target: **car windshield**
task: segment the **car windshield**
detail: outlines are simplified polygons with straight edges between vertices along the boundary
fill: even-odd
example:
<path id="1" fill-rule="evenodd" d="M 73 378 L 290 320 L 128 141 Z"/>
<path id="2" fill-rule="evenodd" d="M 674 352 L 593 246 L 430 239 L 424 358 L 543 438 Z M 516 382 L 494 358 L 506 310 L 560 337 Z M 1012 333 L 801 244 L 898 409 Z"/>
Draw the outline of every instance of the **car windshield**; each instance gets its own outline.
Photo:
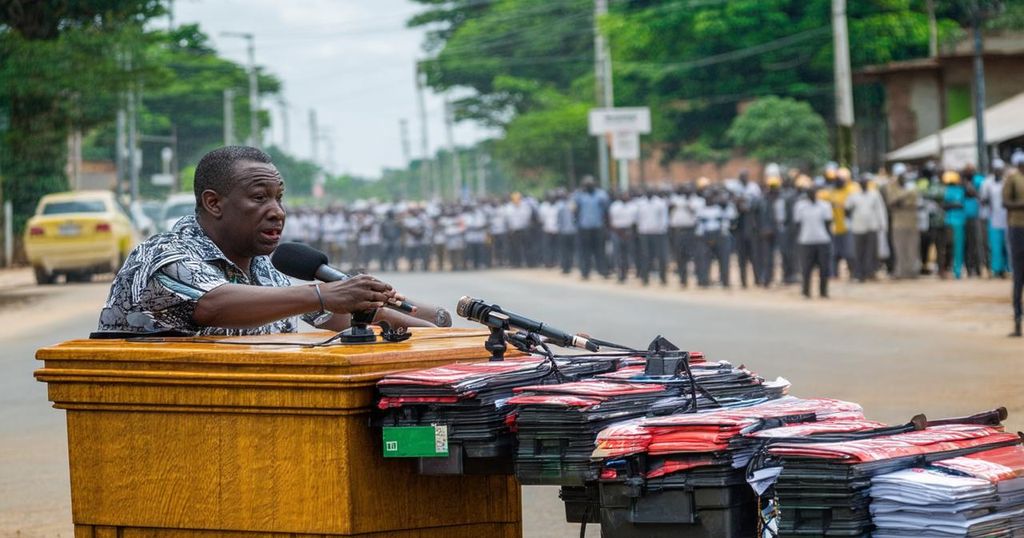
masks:
<path id="1" fill-rule="evenodd" d="M 68 200 L 70 201 L 49 202 L 44 205 L 42 209 L 42 214 L 47 215 L 73 213 L 102 213 L 106 211 L 106 204 L 101 200 Z"/>
<path id="2" fill-rule="evenodd" d="M 141 206 L 143 213 L 148 217 L 155 220 L 160 218 L 162 209 L 161 205 L 158 203 L 143 203 Z"/>
<path id="3" fill-rule="evenodd" d="M 171 205 L 166 208 L 166 212 L 164 216 L 165 219 L 178 219 L 182 217 L 194 214 L 195 210 L 195 205 L 192 203 L 181 203 L 177 204 Z"/>

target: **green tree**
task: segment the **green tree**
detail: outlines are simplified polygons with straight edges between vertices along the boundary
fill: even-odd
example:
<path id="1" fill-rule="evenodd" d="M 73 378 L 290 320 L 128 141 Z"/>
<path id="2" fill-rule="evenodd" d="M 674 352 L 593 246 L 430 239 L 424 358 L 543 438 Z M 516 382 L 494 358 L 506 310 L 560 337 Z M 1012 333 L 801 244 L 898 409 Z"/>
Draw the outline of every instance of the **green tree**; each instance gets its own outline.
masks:
<path id="1" fill-rule="evenodd" d="M 437 1 L 433 0 L 415 0 L 432 8 L 410 21 L 410 25 L 442 22 L 443 29 L 434 32 L 425 47 L 434 56 L 420 65 L 429 85 L 438 90 L 460 87 L 473 89 L 476 95 L 455 102 L 459 119 L 475 119 L 499 127 L 509 120 L 509 113 L 520 113 L 531 107 L 533 86 L 508 84 L 508 80 L 538 81 L 564 92 L 570 91 L 577 79 L 591 71 L 593 63 L 592 18 L 593 0 L 497 0 L 493 2 L 474 0 Z"/>
<path id="2" fill-rule="evenodd" d="M 68 188 L 63 169 L 66 158 L 67 136 L 72 129 L 86 130 L 107 119 L 119 93 L 132 80 L 143 79 L 152 75 L 152 69 L 138 62 L 126 69 L 125 60 L 130 53 L 143 47 L 146 39 L 141 27 L 145 21 L 162 13 L 164 4 L 158 0 L 8 1 L 0 12 L 0 116 L 6 116 L 7 128 L 0 138 L 0 170 L 4 174 L 3 196 L 13 203 L 15 215 L 14 226 L 19 232 L 42 194 Z"/>
<path id="3" fill-rule="evenodd" d="M 527 182 L 518 188 L 525 188 L 552 175 L 564 178 L 591 172 L 596 143 L 587 133 L 587 118 L 591 104 L 578 102 L 566 102 L 549 106 L 517 116 L 507 126 L 504 137 L 495 143 L 497 156 L 520 172 L 519 177 Z"/>
<path id="4" fill-rule="evenodd" d="M 312 161 L 296 158 L 275 145 L 264 149 L 271 157 L 273 162 L 285 181 L 286 193 L 289 198 L 309 197 L 312 193 L 312 188 L 317 174 L 322 172 L 319 166 Z"/>
<path id="5" fill-rule="evenodd" d="M 814 111 L 808 103 L 788 98 L 769 96 L 754 101 L 733 122 L 726 134 L 727 138 L 756 158 L 764 162 L 775 161 L 808 170 L 823 164 L 828 158 L 830 150 L 826 133 L 827 129 L 824 119 Z"/>
<path id="6" fill-rule="evenodd" d="M 653 133 L 647 140 L 664 150 L 665 158 L 684 155 L 717 162 L 728 153 L 730 142 L 725 133 L 737 113 L 737 104 L 758 96 L 779 95 L 805 100 L 827 119 L 833 115 L 831 0 L 625 0 L 611 3 L 611 13 L 598 23 L 610 39 L 614 62 L 616 105 L 647 105 L 653 109 Z M 432 58 L 422 65 L 429 85 L 437 90 L 470 89 L 473 94 L 457 101 L 457 117 L 479 121 L 505 130 L 505 138 L 516 137 L 499 156 L 523 175 L 541 169 L 547 174 L 559 171 L 558 160 L 542 158 L 531 167 L 517 147 L 524 147 L 530 135 L 545 138 L 555 122 L 543 120 L 566 115 L 577 105 L 594 103 L 592 2 L 579 0 L 416 0 L 428 8 L 409 24 L 436 27 L 424 46 Z M 928 22 L 923 0 L 865 0 L 848 4 L 853 67 L 925 56 L 928 49 Z M 573 144 L 580 167 L 593 167 L 592 144 Z M 957 33 L 959 24 L 941 12 L 940 29 L 943 38 Z M 552 90 L 563 97 L 559 102 L 550 98 Z M 861 105 L 861 113 L 872 109 Z"/>
<path id="7" fill-rule="evenodd" d="M 249 135 L 250 106 L 247 92 L 248 80 L 246 67 L 220 57 L 210 44 L 208 36 L 196 25 L 182 25 L 169 32 L 159 32 L 158 41 L 150 50 L 154 62 L 168 68 L 168 77 L 146 90 L 143 103 L 147 116 L 144 126 L 149 132 L 171 134 L 172 128 L 177 131 L 181 162 L 194 162 L 209 150 L 223 144 L 223 90 L 231 88 L 236 89 L 235 110 L 236 140 L 245 140 Z M 280 92 L 281 83 L 274 75 L 260 72 L 258 83 L 262 100 Z M 266 127 L 272 119 L 265 110 L 260 112 L 260 125 Z M 155 156 L 160 148 L 154 146 L 151 150 Z M 160 159 L 149 159 L 156 164 Z"/>
<path id="8" fill-rule="evenodd" d="M 703 146 L 723 150 L 730 144 L 724 133 L 737 114 L 737 104 L 757 96 L 778 95 L 805 100 L 827 119 L 833 116 L 833 78 L 830 0 L 731 0 L 725 3 L 683 0 L 663 3 L 633 2 L 619 3 L 603 24 L 611 38 L 615 59 L 616 93 L 624 103 L 648 104 L 658 111 L 651 138 L 673 154 L 700 137 Z M 856 67 L 925 56 L 928 49 L 928 24 L 923 2 L 912 0 L 867 0 L 848 4 L 852 65 Z M 958 24 L 946 18 L 939 20 L 942 36 L 952 35 Z"/>
<path id="9" fill-rule="evenodd" d="M 469 89 L 473 93 L 454 101 L 456 119 L 476 121 L 506 131 L 505 141 L 495 147 L 496 168 L 511 168 L 522 178 L 565 176 L 566 162 L 573 163 L 582 174 L 593 171 L 594 142 L 586 136 L 586 103 L 593 102 L 593 4 L 591 0 L 497 0 L 493 2 L 474 0 L 415 0 L 429 8 L 409 22 L 411 26 L 432 25 L 425 47 L 432 57 L 419 66 L 431 87 L 441 92 L 454 88 Z M 544 149 L 532 162 L 529 156 L 534 149 Z M 585 127 L 582 132 L 574 131 L 560 120 L 569 121 L 574 128 Z"/>
<path id="10" fill-rule="evenodd" d="M 176 135 L 179 167 L 194 164 L 208 151 L 223 144 L 223 91 L 230 88 L 237 89 L 235 102 L 235 140 L 245 140 L 249 134 L 248 75 L 245 67 L 220 57 L 212 47 L 206 34 L 196 25 L 182 25 L 170 31 L 159 30 L 150 33 L 148 46 L 143 51 L 145 61 L 162 69 L 147 80 L 140 93 L 141 103 L 139 131 L 147 135 L 166 136 Z M 112 113 L 108 111 L 107 120 L 90 138 L 84 150 L 91 158 L 114 160 L 116 133 Z M 143 158 L 142 177 L 161 171 L 160 152 L 167 142 L 141 143 Z M 259 81 L 261 96 L 265 98 L 280 92 L 281 82 L 272 75 L 260 72 Z M 157 196 L 165 194 L 166 189 L 152 186 L 145 179 L 141 185 L 142 195 Z M 270 115 L 264 110 L 260 116 L 260 125 L 268 126 Z"/>

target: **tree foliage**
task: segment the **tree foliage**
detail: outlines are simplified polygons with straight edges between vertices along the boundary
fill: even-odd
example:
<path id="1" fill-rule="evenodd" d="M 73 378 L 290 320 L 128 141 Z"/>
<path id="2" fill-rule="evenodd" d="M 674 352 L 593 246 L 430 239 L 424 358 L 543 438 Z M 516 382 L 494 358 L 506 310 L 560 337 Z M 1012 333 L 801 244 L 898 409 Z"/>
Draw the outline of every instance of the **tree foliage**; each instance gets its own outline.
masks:
<path id="1" fill-rule="evenodd" d="M 151 44 L 142 52 L 144 63 L 160 67 L 159 75 L 150 77 L 142 87 L 139 130 L 144 134 L 167 137 L 176 134 L 178 142 L 178 160 L 179 164 L 194 163 L 206 152 L 223 144 L 223 91 L 234 88 L 235 140 L 244 142 L 250 134 L 248 87 L 248 75 L 245 67 L 218 56 L 210 44 L 209 37 L 195 24 L 180 26 L 170 31 L 155 31 L 150 34 Z M 165 142 L 142 143 L 143 163 L 142 175 L 146 177 L 161 170 L 160 150 L 169 144 Z M 114 159 L 115 124 L 109 120 L 94 143 L 107 151 L 106 159 Z M 281 83 L 274 75 L 259 73 L 260 98 L 272 96 L 280 91 Z M 160 190 L 143 181 L 143 194 L 154 194 Z M 266 127 L 270 121 L 269 113 L 262 111 L 259 124 Z"/>
<path id="2" fill-rule="evenodd" d="M 146 28 L 145 21 L 164 13 L 162 0 L 9 0 L 0 12 L 0 170 L 5 178 L 3 195 L 14 203 L 16 229 L 31 214 L 40 195 L 68 188 L 64 170 L 69 132 L 80 131 L 86 134 L 83 152 L 87 158 L 114 160 L 116 143 L 115 112 L 123 105 L 125 92 L 133 88 L 140 97 L 138 130 L 141 134 L 166 137 L 177 134 L 178 163 L 184 166 L 223 141 L 223 89 L 235 87 L 236 139 L 243 140 L 249 135 L 248 77 L 244 67 L 219 57 L 206 36 L 196 25 L 182 25 L 170 31 Z M 161 171 L 160 151 L 170 143 L 142 140 L 142 177 Z M 272 95 L 280 90 L 280 82 L 272 75 L 260 73 L 261 95 Z M 163 191 L 143 179 L 140 186 L 143 194 Z M 264 112 L 260 124 L 267 125 L 270 119 Z"/>
<path id="3" fill-rule="evenodd" d="M 141 63 L 126 67 L 125 59 L 129 53 L 145 46 L 147 38 L 142 30 L 142 21 L 162 13 L 162 3 L 154 0 L 123 0 L 45 1 L 11 0 L 0 12 L 0 117 L 6 117 L 0 139 L 0 171 L 4 176 L 3 197 L 13 202 L 16 231 L 20 229 L 42 194 L 68 188 L 64 170 L 68 133 L 73 129 L 87 130 L 106 120 L 120 92 L 130 79 L 139 80 L 153 75 L 153 70 Z"/>
<path id="4" fill-rule="evenodd" d="M 741 115 L 737 116 L 726 133 L 727 138 L 737 146 L 746 149 L 749 154 L 762 161 L 774 161 L 807 170 L 827 162 L 829 155 L 829 141 L 822 135 L 827 129 L 824 119 L 807 103 L 788 98 L 769 96 L 753 101 Z"/>
<path id="5" fill-rule="evenodd" d="M 55 40 L 63 33 L 86 29 L 93 30 L 115 30 L 127 24 L 142 24 L 148 19 L 164 13 L 164 2 L 160 0 L 5 0 L 0 9 L 0 24 L 12 29 L 25 39 L 32 40 Z"/>
<path id="6" fill-rule="evenodd" d="M 734 141 L 725 134 L 738 114 L 739 104 L 754 98 L 775 95 L 803 100 L 827 120 L 833 116 L 831 0 L 623 0 L 610 3 L 611 13 L 597 23 L 610 42 L 614 68 L 615 103 L 620 106 L 650 106 L 654 131 L 644 142 L 662 149 L 666 158 L 685 156 L 718 162 L 728 155 Z M 503 129 L 503 139 L 496 143 L 501 160 L 522 175 L 564 174 L 565 158 L 554 158 L 568 143 L 580 168 L 593 167 L 593 142 L 568 127 L 580 125 L 581 111 L 595 103 L 593 64 L 593 2 L 586 0 L 416 0 L 425 10 L 409 24 L 432 29 L 424 48 L 431 57 L 421 65 L 432 89 L 469 94 L 457 101 L 457 118 L 479 121 Z M 928 53 L 929 29 L 924 0 L 865 0 L 848 3 L 848 23 L 853 67 L 921 57 Z M 952 7 L 944 4 L 939 11 L 940 38 L 944 40 L 960 34 L 961 22 Z M 943 0 L 950 4 L 1001 2 L 1018 5 L 1021 0 Z M 858 114 L 872 112 L 867 105 Z M 1006 14 L 1018 12 L 1010 5 Z"/>
<path id="7" fill-rule="evenodd" d="M 644 2 L 628 2 L 609 16 L 606 25 L 615 58 L 616 92 L 626 104 L 648 104 L 657 111 L 652 139 L 672 154 L 699 138 L 712 148 L 726 149 L 730 142 L 724 133 L 738 113 L 738 104 L 756 97 L 770 95 L 788 96 L 808 101 L 821 116 L 833 117 L 833 53 L 830 0 L 732 0 L 725 2 L 682 0 L 648 5 Z M 870 0 L 848 3 L 848 24 L 853 68 L 924 56 L 928 50 L 928 20 L 922 2 L 914 0 Z M 943 35 L 950 35 L 957 24 L 944 18 L 939 25 Z M 664 39 L 666 35 L 685 36 L 677 39 Z"/>
<path id="8" fill-rule="evenodd" d="M 497 0 L 490 2 L 475 0 L 415 0 L 429 8 L 410 21 L 411 25 L 431 25 L 432 31 L 425 46 L 433 56 L 420 65 L 428 84 L 436 90 L 471 90 L 470 94 L 454 101 L 456 119 L 476 121 L 505 131 L 506 136 L 495 145 L 500 167 L 511 167 L 522 177 L 539 181 L 540 177 L 559 176 L 565 180 L 574 166 L 587 174 L 593 169 L 594 143 L 586 135 L 586 112 L 594 97 L 593 70 L 593 0 Z"/>
<path id="9" fill-rule="evenodd" d="M 592 172 L 594 158 L 596 154 L 594 141 L 587 133 L 588 112 L 591 107 L 590 103 L 573 100 L 552 89 L 547 89 L 538 95 L 538 106 L 514 117 L 505 127 L 505 136 L 494 144 L 497 157 L 518 171 L 526 183 L 521 189 L 537 183 L 547 176 L 554 175 L 566 178 Z"/>

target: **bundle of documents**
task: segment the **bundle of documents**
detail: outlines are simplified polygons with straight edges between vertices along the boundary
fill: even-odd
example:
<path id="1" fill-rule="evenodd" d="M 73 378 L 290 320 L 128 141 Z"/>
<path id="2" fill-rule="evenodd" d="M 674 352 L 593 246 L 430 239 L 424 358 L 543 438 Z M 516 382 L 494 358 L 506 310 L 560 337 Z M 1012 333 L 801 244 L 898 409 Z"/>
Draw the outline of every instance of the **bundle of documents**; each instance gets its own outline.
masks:
<path id="1" fill-rule="evenodd" d="M 753 452 L 753 444 L 736 444 L 742 433 L 751 429 L 784 423 L 788 420 L 806 420 L 861 417 L 861 408 L 855 404 L 831 400 L 808 400 L 786 397 L 765 403 L 755 403 L 746 407 L 642 418 L 612 426 L 601 432 L 593 455 L 602 465 L 600 479 L 602 532 L 608 530 L 612 536 L 678 537 L 752 536 L 756 527 L 757 498 L 745 479 L 745 463 Z M 775 420 L 773 424 L 766 424 L 765 419 Z"/>
<path id="2" fill-rule="evenodd" d="M 675 375 L 651 375 L 646 372 L 644 364 L 627 365 L 613 372 L 597 376 L 598 379 L 617 380 L 639 383 L 647 382 L 677 385 L 682 389 L 682 396 L 659 401 L 652 410 L 652 414 L 669 414 L 692 409 L 694 391 L 697 396 L 697 409 L 706 409 L 722 407 L 746 406 L 778 398 L 786 394 L 791 384 L 782 377 L 770 382 L 742 367 L 736 367 L 726 361 L 706 362 L 700 354 L 701 360 L 695 363 L 691 352 L 690 373 L 681 372 Z M 696 383 L 696 391 L 692 390 L 691 383 Z"/>
<path id="3" fill-rule="evenodd" d="M 780 536 L 831 535 L 868 536 L 872 524 L 869 510 L 871 478 L 930 462 L 1019 443 L 1017 436 L 1005 433 L 998 427 L 969 424 L 943 424 L 916 431 L 865 439 L 824 443 L 779 442 L 769 446 L 768 453 L 781 461 L 782 468 L 774 489 L 781 511 Z"/>
<path id="4" fill-rule="evenodd" d="M 459 452 L 468 458 L 505 458 L 510 463 L 516 440 L 505 421 L 512 409 L 505 405 L 516 387 L 569 381 L 605 372 L 615 366 L 615 361 L 556 361 L 535 357 L 526 357 L 494 362 L 463 363 L 427 369 L 391 374 L 377 383 L 381 397 L 378 402 L 379 414 L 374 421 L 381 426 L 407 426 L 442 425 L 447 427 L 447 440 L 451 450 Z M 455 466 L 453 472 L 461 472 L 462 466 Z"/>
<path id="5" fill-rule="evenodd" d="M 589 463 L 597 433 L 612 423 L 645 415 L 652 404 L 660 399 L 678 395 L 681 388 L 657 383 L 633 383 L 612 381 L 590 380 L 556 385 L 542 385 L 517 388 L 516 395 L 508 403 L 516 408 L 514 419 L 519 441 L 515 464 L 517 476 L 523 484 L 578 486 L 596 478 L 596 469 Z"/>
<path id="6" fill-rule="evenodd" d="M 916 536 L 941 537 L 1016 536 L 1024 530 L 1024 447 L 1011 446 L 940 461 L 926 467 L 907 469 L 873 477 L 870 490 L 871 500 L 870 510 L 875 528 L 873 536 L 880 538 Z"/>
<path id="7" fill-rule="evenodd" d="M 647 417 L 614 425 L 599 433 L 592 456 L 596 460 L 608 462 L 630 456 L 645 455 L 647 462 L 646 476 L 650 478 L 701 466 L 726 464 L 738 468 L 746 465 L 746 457 L 737 458 L 729 443 L 745 429 L 762 420 L 777 417 L 803 417 L 807 420 L 863 419 L 861 406 L 853 403 L 827 399 L 803 399 L 792 397 L 784 397 L 778 399 L 746 407 L 726 408 L 692 413 Z"/>

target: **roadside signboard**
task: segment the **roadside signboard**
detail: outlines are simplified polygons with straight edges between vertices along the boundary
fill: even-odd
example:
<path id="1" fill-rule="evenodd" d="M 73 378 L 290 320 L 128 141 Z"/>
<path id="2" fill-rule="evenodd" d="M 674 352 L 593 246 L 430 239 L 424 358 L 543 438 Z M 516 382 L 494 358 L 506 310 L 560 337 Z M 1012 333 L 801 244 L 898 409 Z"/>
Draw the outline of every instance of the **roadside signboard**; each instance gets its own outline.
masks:
<path id="1" fill-rule="evenodd" d="M 596 136 L 618 132 L 634 132 L 640 134 L 649 134 L 651 129 L 650 111 L 648 107 L 624 107 L 622 108 L 599 108 L 591 109 L 589 113 L 589 134 Z"/>
<path id="2" fill-rule="evenodd" d="M 635 160 L 640 158 L 640 144 L 639 133 L 635 131 L 613 131 L 611 134 L 611 154 L 613 159 L 622 160 Z"/>
<path id="3" fill-rule="evenodd" d="M 174 176 L 171 174 L 157 173 L 159 174 L 152 174 L 151 179 L 151 183 L 156 186 L 173 186 L 174 182 Z"/>

